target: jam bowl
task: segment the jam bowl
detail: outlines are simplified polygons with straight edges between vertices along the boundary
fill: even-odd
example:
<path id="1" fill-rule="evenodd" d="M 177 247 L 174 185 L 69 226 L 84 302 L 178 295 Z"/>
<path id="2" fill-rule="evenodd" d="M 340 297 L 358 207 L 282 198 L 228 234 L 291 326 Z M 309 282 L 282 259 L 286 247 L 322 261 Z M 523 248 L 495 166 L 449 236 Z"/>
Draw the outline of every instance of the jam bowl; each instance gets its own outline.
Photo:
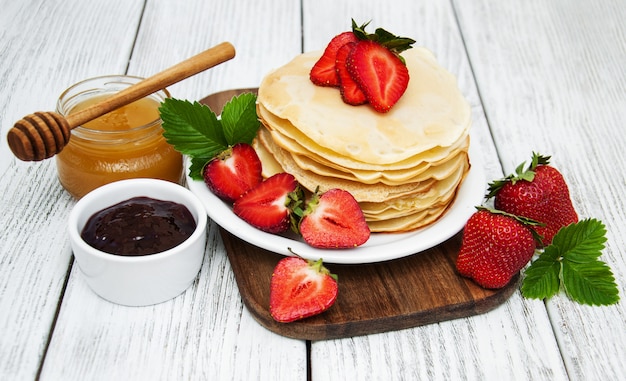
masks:
<path id="1" fill-rule="evenodd" d="M 71 245 L 76 261 L 90 288 L 101 297 L 114 303 L 130 306 L 144 306 L 164 302 L 181 294 L 193 283 L 200 270 L 205 250 L 207 218 L 206 210 L 201 202 L 191 191 L 180 185 L 165 180 L 140 178 L 116 181 L 102 186 L 88 193 L 76 203 L 69 216 L 68 229 Z"/>

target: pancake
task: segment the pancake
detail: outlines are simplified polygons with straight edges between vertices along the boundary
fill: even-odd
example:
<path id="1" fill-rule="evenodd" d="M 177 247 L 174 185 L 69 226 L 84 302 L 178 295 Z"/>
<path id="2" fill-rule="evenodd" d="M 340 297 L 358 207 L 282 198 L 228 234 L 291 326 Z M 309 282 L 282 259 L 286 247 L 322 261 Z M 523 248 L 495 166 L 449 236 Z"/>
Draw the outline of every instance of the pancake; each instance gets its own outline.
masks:
<path id="1" fill-rule="evenodd" d="M 442 160 L 449 156 L 451 151 L 466 143 L 468 134 L 465 130 L 455 142 L 447 146 L 437 145 L 427 150 L 414 155 L 403 160 L 391 163 L 368 162 L 344 156 L 328 148 L 322 146 L 294 126 L 287 120 L 278 118 L 267 111 L 262 104 L 258 104 L 257 109 L 257 113 L 261 121 L 264 125 L 276 138 L 281 140 L 280 143 L 284 148 L 294 152 L 299 152 L 306 155 L 314 155 L 327 158 L 331 162 L 342 168 L 365 169 L 380 171 L 399 170 L 405 170 L 410 169 L 421 162 L 430 162 Z M 329 132 L 332 132 L 332 127 L 329 127 Z"/>
<path id="2" fill-rule="evenodd" d="M 314 191 L 318 187 L 322 191 L 334 188 L 341 188 L 351 193 L 358 202 L 368 201 L 371 202 L 382 202 L 386 200 L 412 194 L 421 191 L 430 186 L 428 182 L 408 183 L 395 186 L 391 186 L 380 183 L 372 184 L 368 185 L 361 182 L 323 176 L 300 168 L 291 157 L 288 151 L 283 150 L 272 143 L 271 139 L 267 140 L 263 139 L 263 135 L 258 135 L 262 148 L 268 152 L 263 155 L 271 155 L 279 164 L 282 171 L 290 173 L 295 177 L 302 186 L 310 191 Z"/>
<path id="3" fill-rule="evenodd" d="M 405 232 L 432 224 L 448 210 L 470 167 L 468 152 L 470 142 L 471 110 L 458 88 L 455 77 L 437 64 L 434 55 L 424 48 L 414 48 L 403 52 L 411 78 L 405 94 L 388 113 L 377 113 L 369 105 L 353 106 L 343 103 L 338 89 L 316 86 L 309 80 L 309 71 L 322 52 L 306 53 L 296 57 L 290 62 L 267 75 L 260 84 L 257 100 L 257 113 L 261 122 L 261 127 L 253 144 L 263 163 L 263 176 L 268 177 L 279 172 L 290 172 L 304 188 L 311 192 L 318 188 L 323 191 L 333 188 L 341 188 L 351 193 L 360 204 L 371 232 Z"/>
<path id="4" fill-rule="evenodd" d="M 414 167 L 403 170 L 357 170 L 339 166 L 335 163 L 311 153 L 307 154 L 300 150 L 293 150 L 293 145 L 286 146 L 282 144 L 284 141 L 281 136 L 273 134 L 263 128 L 258 135 L 259 139 L 265 142 L 266 149 L 277 154 L 289 154 L 299 168 L 309 170 L 323 176 L 342 178 L 367 184 L 373 184 L 379 182 L 389 185 L 398 185 L 409 182 L 422 181 L 432 177 L 439 179 L 447 177 L 449 173 L 462 164 L 463 156 L 469 146 L 469 138 L 465 140 L 463 145 L 458 147 L 447 156 L 438 161 L 432 162 L 422 162 Z"/>
<path id="5" fill-rule="evenodd" d="M 258 103 L 270 113 L 280 119 L 287 120 L 289 124 L 272 124 L 270 128 L 276 128 L 288 137 L 291 129 L 295 128 L 316 145 L 333 152 L 342 157 L 369 164 L 393 164 L 423 153 L 437 146 L 446 147 L 451 146 L 470 131 L 471 109 L 458 89 L 455 77 L 437 64 L 434 55 L 425 48 L 414 48 L 403 52 L 411 79 L 405 92 L 398 102 L 388 113 L 382 114 L 375 111 L 368 105 L 352 106 L 342 102 L 338 89 L 316 86 L 309 79 L 309 70 L 320 56 L 321 52 L 306 53 L 298 56 L 289 63 L 267 75 L 260 84 L 258 95 Z"/>

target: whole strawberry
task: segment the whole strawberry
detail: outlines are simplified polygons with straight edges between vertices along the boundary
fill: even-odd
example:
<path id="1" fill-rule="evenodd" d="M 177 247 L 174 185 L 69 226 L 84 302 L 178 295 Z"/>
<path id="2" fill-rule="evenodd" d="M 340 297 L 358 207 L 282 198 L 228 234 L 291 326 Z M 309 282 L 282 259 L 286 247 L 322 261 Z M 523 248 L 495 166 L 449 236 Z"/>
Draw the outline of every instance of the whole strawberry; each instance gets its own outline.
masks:
<path id="1" fill-rule="evenodd" d="M 333 305 L 337 297 L 338 292 L 337 277 L 324 267 L 321 259 L 314 262 L 297 257 L 286 257 L 279 261 L 273 272 L 270 284 L 270 313 L 277 322 L 290 322 L 312 316 L 321 313 Z"/>
<path id="2" fill-rule="evenodd" d="M 489 184 L 489 191 L 487 198 L 495 197 L 494 204 L 495 208 L 512 214 L 529 218 L 545 224 L 534 229 L 542 238 L 543 245 L 549 245 L 557 232 L 563 227 L 578 221 L 578 216 L 571 201 L 568 187 L 561 173 L 555 168 L 549 165 L 550 156 L 542 156 L 533 152 L 532 162 L 528 168 L 524 169 L 525 162 L 518 166 L 515 173 L 501 180 L 495 181 Z"/>
<path id="3" fill-rule="evenodd" d="M 497 289 L 506 286 L 511 280 L 531 259 L 536 249 L 536 240 L 531 229 L 526 225 L 524 220 L 498 211 L 481 208 L 469 218 L 464 229 L 461 247 L 456 264 L 458 272 L 463 276 L 470 278 L 483 287 L 491 289 Z"/>

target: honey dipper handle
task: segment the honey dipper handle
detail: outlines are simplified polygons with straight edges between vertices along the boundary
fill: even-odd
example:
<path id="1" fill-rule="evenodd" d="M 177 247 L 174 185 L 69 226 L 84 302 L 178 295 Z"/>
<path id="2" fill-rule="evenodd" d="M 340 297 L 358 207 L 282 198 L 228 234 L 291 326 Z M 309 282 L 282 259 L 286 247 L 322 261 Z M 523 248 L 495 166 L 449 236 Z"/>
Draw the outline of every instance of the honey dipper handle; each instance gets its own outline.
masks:
<path id="1" fill-rule="evenodd" d="M 235 55 L 235 50 L 232 44 L 227 42 L 223 42 L 175 65 L 163 71 L 145 79 L 125 89 L 98 103 L 78 112 L 66 116 L 66 119 L 71 128 L 81 125 L 109 112 L 163 89 L 169 86 L 233 58 Z"/>

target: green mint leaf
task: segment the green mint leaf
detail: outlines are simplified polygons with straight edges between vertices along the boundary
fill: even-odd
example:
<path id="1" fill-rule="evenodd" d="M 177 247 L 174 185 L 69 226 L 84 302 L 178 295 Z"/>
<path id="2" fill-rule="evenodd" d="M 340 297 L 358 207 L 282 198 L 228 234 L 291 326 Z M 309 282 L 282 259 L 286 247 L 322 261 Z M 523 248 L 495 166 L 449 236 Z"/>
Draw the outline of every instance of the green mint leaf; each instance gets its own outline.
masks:
<path id="1" fill-rule="evenodd" d="M 610 269 L 605 263 L 598 261 L 582 263 L 578 263 L 565 260 L 563 263 L 563 282 L 565 290 L 569 297 L 578 303 L 592 305 L 608 305 L 616 303 L 619 299 L 618 291 L 613 274 Z"/>
<path id="2" fill-rule="evenodd" d="M 250 144 L 256 135 L 260 124 L 256 112 L 256 95 L 252 93 L 245 93 L 233 98 L 224 106 L 221 116 L 221 120 L 225 138 L 229 145 L 234 145 L 238 143 L 246 143 Z"/>
<path id="3" fill-rule="evenodd" d="M 212 111 L 208 107 L 197 102 L 192 103 L 188 101 L 169 98 L 164 100 L 159 108 L 164 130 L 163 136 L 175 149 L 185 155 L 193 157 L 212 157 L 227 148 L 228 144 L 223 132 L 220 122 Z"/>
<path id="4" fill-rule="evenodd" d="M 571 299 L 581 304 L 596 305 L 607 305 L 616 303 L 619 299 L 618 290 L 614 277 L 609 267 L 598 259 L 605 246 L 606 238 L 606 228 L 601 221 L 594 219 L 585 219 L 561 229 L 554 237 L 551 245 L 545 248 L 543 253 L 525 271 L 525 276 L 521 290 L 525 297 L 542 299 L 552 297 L 561 287 Z"/>
<path id="5" fill-rule="evenodd" d="M 527 298 L 542 299 L 550 298 L 558 292 L 560 288 L 560 278 L 561 264 L 559 261 L 559 251 L 554 247 L 547 247 L 537 260 L 534 261 L 531 266 L 526 269 L 524 273 L 524 278 L 521 289 L 522 295 Z"/>
<path id="6" fill-rule="evenodd" d="M 551 245 L 558 246 L 562 256 L 568 261 L 580 263 L 595 262 L 600 255 L 605 246 L 606 238 L 606 229 L 603 223 L 596 219 L 586 219 L 562 228 L 554 237 Z"/>

